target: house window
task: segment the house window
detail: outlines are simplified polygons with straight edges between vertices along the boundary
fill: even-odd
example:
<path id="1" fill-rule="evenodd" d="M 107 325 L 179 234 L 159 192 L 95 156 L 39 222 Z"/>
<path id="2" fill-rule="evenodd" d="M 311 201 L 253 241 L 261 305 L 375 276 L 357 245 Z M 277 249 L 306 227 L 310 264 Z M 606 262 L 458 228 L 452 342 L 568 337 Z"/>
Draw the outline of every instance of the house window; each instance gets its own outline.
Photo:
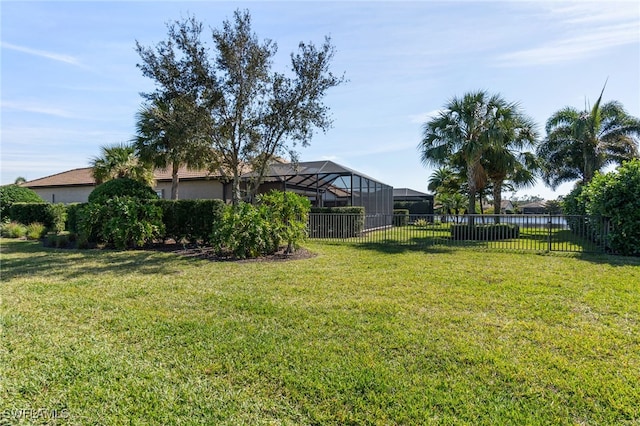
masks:
<path id="1" fill-rule="evenodd" d="M 164 189 L 158 189 L 160 190 L 156 190 L 156 193 L 160 199 L 164 199 Z"/>
<path id="2" fill-rule="evenodd" d="M 52 194 L 52 204 L 55 204 L 55 194 Z"/>

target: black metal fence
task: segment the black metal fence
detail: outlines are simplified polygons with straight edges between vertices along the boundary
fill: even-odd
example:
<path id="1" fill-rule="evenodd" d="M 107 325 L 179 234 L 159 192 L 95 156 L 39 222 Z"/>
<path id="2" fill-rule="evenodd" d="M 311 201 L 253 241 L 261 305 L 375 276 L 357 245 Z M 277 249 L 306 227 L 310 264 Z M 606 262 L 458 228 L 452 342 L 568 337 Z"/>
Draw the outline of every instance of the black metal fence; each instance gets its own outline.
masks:
<path id="1" fill-rule="evenodd" d="M 355 214 L 309 214 L 309 238 L 360 244 L 380 244 L 423 247 L 434 246 L 468 246 L 523 251 L 547 251 L 603 253 L 607 251 L 609 224 L 605 221 L 583 216 L 549 215 L 374 215 L 366 216 Z"/>

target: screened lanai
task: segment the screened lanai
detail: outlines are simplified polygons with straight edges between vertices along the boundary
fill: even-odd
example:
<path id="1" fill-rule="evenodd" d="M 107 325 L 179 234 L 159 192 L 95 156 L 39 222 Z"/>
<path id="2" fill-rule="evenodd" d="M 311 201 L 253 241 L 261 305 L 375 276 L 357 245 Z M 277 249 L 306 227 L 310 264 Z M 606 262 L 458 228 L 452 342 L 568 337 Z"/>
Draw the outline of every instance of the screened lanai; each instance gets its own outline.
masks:
<path id="1" fill-rule="evenodd" d="M 274 164 L 270 167 L 260 188 L 260 193 L 275 189 L 294 192 L 308 197 L 314 207 L 364 206 L 367 217 L 382 216 L 390 217 L 393 212 L 393 188 L 361 173 L 330 161 L 313 161 L 309 162 L 287 163 Z M 367 222 L 374 223 L 369 218 Z"/>

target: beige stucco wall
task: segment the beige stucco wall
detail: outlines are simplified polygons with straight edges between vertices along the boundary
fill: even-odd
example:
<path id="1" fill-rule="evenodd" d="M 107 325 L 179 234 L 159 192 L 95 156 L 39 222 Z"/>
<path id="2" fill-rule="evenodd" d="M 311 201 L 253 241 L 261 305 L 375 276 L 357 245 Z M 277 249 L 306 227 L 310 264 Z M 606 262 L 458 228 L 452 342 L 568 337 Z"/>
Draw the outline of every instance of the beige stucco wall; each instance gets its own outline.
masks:
<path id="1" fill-rule="evenodd" d="M 96 186 L 70 186 L 68 187 L 60 187 L 32 188 L 44 201 L 48 202 L 63 203 L 67 204 L 72 203 L 83 203 L 88 201 L 88 196 Z M 203 180 L 201 181 L 180 181 L 178 189 L 178 195 L 179 199 L 223 199 L 223 186 L 221 182 L 212 180 Z M 165 199 L 170 199 L 171 193 L 171 182 L 159 182 L 154 189 L 163 195 L 160 196 Z"/>
<path id="2" fill-rule="evenodd" d="M 198 181 L 180 181 L 178 188 L 178 199 L 223 199 L 223 186 L 221 182 L 214 180 L 200 180 Z M 159 182 L 154 189 L 158 192 L 161 192 L 161 197 L 165 199 L 171 199 L 171 182 Z"/>
<path id="3" fill-rule="evenodd" d="M 63 203 L 67 204 L 72 203 L 82 203 L 87 202 L 89 194 L 95 189 L 95 186 L 77 186 L 73 187 L 59 187 L 37 188 L 31 188 L 45 201 L 55 203 Z"/>

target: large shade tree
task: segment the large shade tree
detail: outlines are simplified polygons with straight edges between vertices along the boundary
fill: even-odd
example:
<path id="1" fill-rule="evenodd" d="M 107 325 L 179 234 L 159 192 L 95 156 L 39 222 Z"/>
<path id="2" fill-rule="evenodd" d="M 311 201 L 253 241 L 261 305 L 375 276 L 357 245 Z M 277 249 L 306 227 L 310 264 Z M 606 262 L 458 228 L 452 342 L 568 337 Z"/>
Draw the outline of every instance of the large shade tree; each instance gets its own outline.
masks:
<path id="1" fill-rule="evenodd" d="M 291 54 L 291 72 L 287 74 L 271 70 L 277 49 L 276 43 L 268 39 L 261 42 L 251 28 L 250 12 L 237 10 L 231 20 L 225 20 L 221 29 L 212 31 L 213 45 L 209 48 L 201 39 L 202 25 L 194 17 L 169 25 L 168 40 L 160 43 L 153 49 L 136 44 L 143 63 L 139 65 L 144 75 L 156 80 L 157 90 L 146 99 L 162 98 L 166 100 L 178 96 L 189 96 L 194 104 L 209 111 L 206 121 L 207 133 L 212 150 L 216 157 L 215 169 L 228 177 L 232 184 L 232 196 L 234 204 L 254 193 L 275 158 L 289 156 L 296 159 L 295 147 L 299 144 L 305 146 L 309 144 L 315 129 L 326 131 L 332 126 L 328 108 L 322 102 L 328 89 L 340 84 L 344 79 L 331 74 L 330 67 L 335 51 L 328 37 L 320 47 L 300 42 L 297 52 Z M 253 178 L 242 191 L 241 178 L 250 171 Z"/>
<path id="2" fill-rule="evenodd" d="M 581 110 L 571 107 L 566 107 L 553 114 L 546 123 L 546 137 L 538 147 L 537 154 L 542 162 L 543 171 L 542 175 L 545 183 L 555 190 L 560 184 L 578 180 L 582 185 L 590 182 L 596 172 L 603 170 L 608 164 L 621 164 L 623 161 L 638 157 L 638 143 L 640 139 L 640 120 L 628 114 L 621 103 L 616 101 L 602 103 L 604 88 L 592 108 Z"/>
<path id="3" fill-rule="evenodd" d="M 299 144 L 304 147 L 309 144 L 315 129 L 327 131 L 332 123 L 328 109 L 322 101 L 328 89 L 340 84 L 344 79 L 331 73 L 330 66 L 336 50 L 327 36 L 321 46 L 300 42 L 296 53 L 290 54 L 291 74 L 286 74 L 272 70 L 273 59 L 277 51 L 277 44 L 268 39 L 261 42 L 251 28 L 251 18 L 248 11 L 235 11 L 233 21 L 224 21 L 222 30 L 214 30 L 213 35 L 216 53 L 214 70 L 222 95 L 212 108 L 213 127 L 212 138 L 214 150 L 222 155 L 222 163 L 232 174 L 234 203 L 240 199 L 240 175 L 247 166 L 252 172 L 253 178 L 246 189 L 246 196 L 251 197 L 258 187 L 270 165 L 278 157 L 297 158 L 295 147 Z"/>
<path id="4" fill-rule="evenodd" d="M 517 104 L 507 102 L 499 95 L 490 95 L 485 91 L 469 92 L 460 98 L 455 97 L 445 105 L 438 115 L 424 124 L 422 139 L 418 147 L 424 165 L 454 165 L 465 171 L 468 196 L 468 213 L 476 214 L 475 206 L 476 194 L 485 187 L 490 178 L 488 174 L 490 163 L 496 163 L 518 146 L 528 131 L 529 122 L 520 111 Z M 493 155 L 491 159 L 487 158 L 490 151 Z"/>
<path id="5" fill-rule="evenodd" d="M 97 184 L 100 184 L 113 179 L 122 178 L 127 178 L 135 180 L 152 187 L 154 180 L 152 167 L 148 164 L 140 160 L 136 154 L 135 149 L 131 144 L 121 143 L 115 144 L 102 146 L 100 155 L 92 158 L 90 163 L 93 176 Z"/>

